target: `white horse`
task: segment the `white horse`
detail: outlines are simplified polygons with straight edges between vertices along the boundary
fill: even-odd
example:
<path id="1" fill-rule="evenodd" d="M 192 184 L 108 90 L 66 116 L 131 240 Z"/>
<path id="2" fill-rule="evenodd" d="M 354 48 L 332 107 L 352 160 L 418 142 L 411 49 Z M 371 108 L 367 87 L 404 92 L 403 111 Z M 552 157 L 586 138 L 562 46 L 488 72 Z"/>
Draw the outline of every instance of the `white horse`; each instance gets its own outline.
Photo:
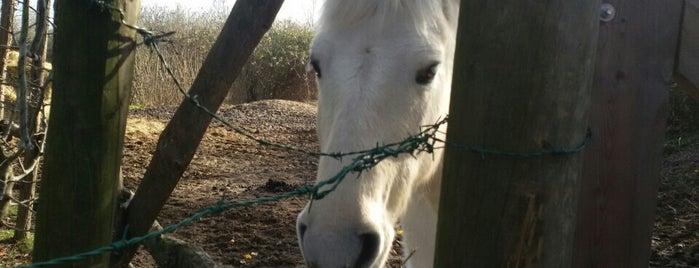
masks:
<path id="1" fill-rule="evenodd" d="M 317 127 L 321 151 L 327 152 L 345 152 L 371 148 L 379 144 L 395 142 L 419 131 L 421 126 L 433 124 L 448 113 L 459 4 L 458 0 L 326 0 L 312 48 L 310 64 L 316 72 L 319 91 Z M 395 234 L 394 225 L 400 221 L 404 230 L 405 253 L 414 252 L 407 262 L 410 267 L 432 267 L 434 252 L 443 150 L 439 150 L 434 154 L 405 155 L 387 159 L 371 169 L 345 179 L 336 190 L 323 199 L 314 201 L 299 214 L 297 224 L 299 241 L 305 260 L 310 267 L 383 267 L 387 260 Z M 330 178 L 349 162 L 321 156 L 317 176 L 318 180 Z"/>

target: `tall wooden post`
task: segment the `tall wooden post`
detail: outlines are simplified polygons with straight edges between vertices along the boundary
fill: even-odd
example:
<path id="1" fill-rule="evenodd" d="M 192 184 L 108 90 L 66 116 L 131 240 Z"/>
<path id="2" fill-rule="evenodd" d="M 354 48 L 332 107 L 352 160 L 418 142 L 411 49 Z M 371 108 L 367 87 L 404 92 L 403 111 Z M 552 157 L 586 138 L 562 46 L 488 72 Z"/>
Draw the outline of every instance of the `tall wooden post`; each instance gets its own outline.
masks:
<path id="1" fill-rule="evenodd" d="M 613 0 L 608 2 L 615 13 L 608 21 L 601 23 L 591 106 L 590 125 L 597 135 L 594 142 L 585 153 L 575 254 L 575 267 L 648 267 L 651 235 L 653 223 L 668 104 L 668 96 L 678 38 L 682 0 L 661 1 L 645 1 Z"/>
<path id="2" fill-rule="evenodd" d="M 551 149 L 576 147 L 585 139 L 589 101 L 598 28 L 599 2 L 586 0 L 498 1 L 462 0 L 461 5 L 449 123 L 448 140 L 455 143 L 510 152 L 537 152 Z M 490 154 L 476 154 L 448 145 L 446 150 L 439 215 L 435 267 L 571 267 L 573 256 L 573 243 L 582 159 L 582 153 L 551 155 L 539 157 L 515 157 Z"/>
<path id="3" fill-rule="evenodd" d="M 54 89 L 52 93 L 52 109 L 48 133 L 37 214 L 34 261 L 43 261 L 90 250 L 110 244 L 112 237 L 112 223 L 115 206 L 125 127 L 132 78 L 135 41 L 135 32 L 121 25 L 118 13 L 90 1 L 57 0 L 56 5 L 56 25 L 54 67 Z M 106 3 L 124 10 L 127 22 L 136 23 L 139 10 L 139 0 L 113 0 Z M 109 265 L 109 253 L 65 265 L 61 267 L 104 267 Z"/>

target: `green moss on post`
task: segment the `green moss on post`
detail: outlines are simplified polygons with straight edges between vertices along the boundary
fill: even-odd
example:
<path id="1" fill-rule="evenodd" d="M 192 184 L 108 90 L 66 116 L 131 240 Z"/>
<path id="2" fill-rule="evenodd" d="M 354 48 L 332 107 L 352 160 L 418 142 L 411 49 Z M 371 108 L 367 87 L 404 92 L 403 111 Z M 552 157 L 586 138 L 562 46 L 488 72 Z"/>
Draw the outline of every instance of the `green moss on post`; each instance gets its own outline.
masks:
<path id="1" fill-rule="evenodd" d="M 52 109 L 47 139 L 36 226 L 34 261 L 42 261 L 86 251 L 110 244 L 112 239 L 112 224 L 119 184 L 119 169 L 121 162 L 123 139 L 132 78 L 133 53 L 135 32 L 121 25 L 118 13 L 102 8 L 89 1 L 77 1 L 57 0 L 56 5 L 56 25 Z M 135 22 L 138 17 L 139 0 L 113 0 L 106 3 L 124 10 L 128 21 Z M 109 263 L 109 254 L 104 254 L 93 258 L 63 265 L 63 267 L 106 267 Z"/>

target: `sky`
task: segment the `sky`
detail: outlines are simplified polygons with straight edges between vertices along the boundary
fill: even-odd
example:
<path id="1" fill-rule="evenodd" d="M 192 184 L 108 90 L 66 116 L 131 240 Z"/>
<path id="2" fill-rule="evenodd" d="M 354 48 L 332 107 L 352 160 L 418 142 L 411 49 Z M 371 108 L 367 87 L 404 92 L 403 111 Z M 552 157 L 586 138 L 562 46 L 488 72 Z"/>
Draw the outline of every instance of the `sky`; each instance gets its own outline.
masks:
<path id="1" fill-rule="evenodd" d="M 310 19 L 316 16 L 323 0 L 285 0 L 283 5 L 276 19 L 292 19 L 297 21 L 306 22 Z M 177 6 L 188 8 L 195 11 L 198 10 L 207 10 L 215 5 L 223 5 L 227 8 L 231 8 L 235 2 L 235 0 L 141 0 L 141 6 L 151 6 L 168 7 L 173 8 Z"/>

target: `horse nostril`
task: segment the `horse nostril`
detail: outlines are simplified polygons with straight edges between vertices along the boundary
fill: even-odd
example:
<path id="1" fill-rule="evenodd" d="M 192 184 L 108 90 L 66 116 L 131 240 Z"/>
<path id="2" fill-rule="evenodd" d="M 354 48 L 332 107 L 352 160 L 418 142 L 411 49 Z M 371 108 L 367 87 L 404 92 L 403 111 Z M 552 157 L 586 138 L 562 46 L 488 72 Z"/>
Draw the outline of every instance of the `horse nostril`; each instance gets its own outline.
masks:
<path id="1" fill-rule="evenodd" d="M 361 245 L 361 250 L 359 256 L 355 265 L 356 268 L 370 267 L 370 266 L 378 255 L 379 251 L 380 238 L 378 234 L 374 233 L 367 233 L 359 236 L 360 241 Z"/>

